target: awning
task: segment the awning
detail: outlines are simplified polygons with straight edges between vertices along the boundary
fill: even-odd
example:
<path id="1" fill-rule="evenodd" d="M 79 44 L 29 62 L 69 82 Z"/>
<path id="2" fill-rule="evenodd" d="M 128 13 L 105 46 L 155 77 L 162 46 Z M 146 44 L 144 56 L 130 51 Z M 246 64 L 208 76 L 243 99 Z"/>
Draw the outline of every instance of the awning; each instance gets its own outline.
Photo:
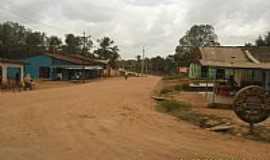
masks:
<path id="1" fill-rule="evenodd" d="M 91 66 L 77 65 L 55 65 L 51 67 L 54 68 L 59 68 L 69 70 L 103 70 L 103 67 L 99 66 Z"/>

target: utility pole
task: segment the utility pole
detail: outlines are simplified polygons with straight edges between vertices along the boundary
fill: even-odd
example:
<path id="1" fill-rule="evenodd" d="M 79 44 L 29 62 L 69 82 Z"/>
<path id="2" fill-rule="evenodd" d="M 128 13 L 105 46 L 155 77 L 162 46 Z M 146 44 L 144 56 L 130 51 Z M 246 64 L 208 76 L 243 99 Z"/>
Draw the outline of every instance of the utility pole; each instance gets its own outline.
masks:
<path id="1" fill-rule="evenodd" d="M 87 40 L 86 34 L 87 33 L 83 32 L 83 38 L 82 36 L 83 40 L 83 43 L 82 54 L 85 55 L 86 42 Z"/>
<path id="2" fill-rule="evenodd" d="M 87 37 L 85 32 L 83 32 L 83 37 L 82 35 L 83 42 L 82 55 L 84 55 L 85 57 L 86 53 L 86 51 L 85 53 L 86 49 L 86 44 L 89 37 L 88 35 Z M 83 75 L 84 73 L 83 77 L 83 81 L 85 84 L 86 78 L 86 64 L 85 63 L 87 62 L 83 62 Z"/>
<path id="3" fill-rule="evenodd" d="M 145 60 L 144 62 L 145 56 L 145 48 L 143 47 L 142 59 L 141 66 L 141 74 L 145 73 L 144 72 L 144 70 Z"/>

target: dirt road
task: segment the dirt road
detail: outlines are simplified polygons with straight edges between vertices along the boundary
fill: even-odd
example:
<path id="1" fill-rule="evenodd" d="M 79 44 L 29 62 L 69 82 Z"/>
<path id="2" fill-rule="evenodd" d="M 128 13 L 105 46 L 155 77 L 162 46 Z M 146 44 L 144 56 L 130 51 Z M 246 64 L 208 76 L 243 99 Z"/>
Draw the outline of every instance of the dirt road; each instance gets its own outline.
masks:
<path id="1" fill-rule="evenodd" d="M 228 135 L 222 135 L 210 132 L 200 129 L 185 122 L 179 121 L 172 117 L 165 114 L 158 113 L 153 109 L 154 103 L 150 97 L 152 89 L 159 80 L 156 76 L 146 78 L 131 78 L 126 81 L 123 79 L 114 79 L 90 83 L 83 85 L 78 85 L 70 87 L 18 93 L 8 93 L 0 94 L 0 160 L 7 160 L 105 160 L 176 160 L 197 158 L 204 159 L 258 159 L 265 160 L 270 158 L 270 145 L 243 139 L 238 137 L 232 137 Z"/>

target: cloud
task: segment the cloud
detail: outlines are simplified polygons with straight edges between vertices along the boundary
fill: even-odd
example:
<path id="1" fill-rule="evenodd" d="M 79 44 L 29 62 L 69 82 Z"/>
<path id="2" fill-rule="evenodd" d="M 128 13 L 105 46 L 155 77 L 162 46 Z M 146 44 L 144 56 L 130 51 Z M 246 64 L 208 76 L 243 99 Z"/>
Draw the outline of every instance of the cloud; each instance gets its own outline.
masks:
<path id="1" fill-rule="evenodd" d="M 119 46 L 123 58 L 134 58 L 137 54 L 141 54 L 143 45 L 145 46 L 147 55 L 151 56 L 160 55 L 165 56 L 173 53 L 178 41 L 193 24 L 210 24 L 214 26 L 221 42 L 224 45 L 241 45 L 248 41 L 253 41 L 258 35 L 270 30 L 270 24 L 268 20 L 270 19 L 270 1 L 262 0 L 229 0 L 225 1 L 217 0 L 141 0 L 75 0 L 60 0 L 56 1 L 50 0 L 2 0 L 0 8 L 0 21 L 16 21 L 25 25 L 35 30 L 45 31 L 48 35 L 57 35 L 63 37 L 67 33 L 71 33 L 80 34 L 84 31 L 96 38 L 100 38 L 104 36 L 111 36 Z"/>

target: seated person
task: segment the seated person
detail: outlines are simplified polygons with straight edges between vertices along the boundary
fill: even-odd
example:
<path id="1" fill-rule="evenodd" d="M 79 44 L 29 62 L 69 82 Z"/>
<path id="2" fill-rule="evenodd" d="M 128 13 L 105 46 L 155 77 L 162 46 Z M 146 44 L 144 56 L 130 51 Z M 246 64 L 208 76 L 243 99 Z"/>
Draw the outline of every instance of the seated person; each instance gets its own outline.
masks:
<path id="1" fill-rule="evenodd" d="M 33 81 L 30 75 L 31 74 L 27 74 L 24 78 L 24 85 L 25 83 L 24 89 L 28 89 L 32 90 L 33 86 Z"/>

